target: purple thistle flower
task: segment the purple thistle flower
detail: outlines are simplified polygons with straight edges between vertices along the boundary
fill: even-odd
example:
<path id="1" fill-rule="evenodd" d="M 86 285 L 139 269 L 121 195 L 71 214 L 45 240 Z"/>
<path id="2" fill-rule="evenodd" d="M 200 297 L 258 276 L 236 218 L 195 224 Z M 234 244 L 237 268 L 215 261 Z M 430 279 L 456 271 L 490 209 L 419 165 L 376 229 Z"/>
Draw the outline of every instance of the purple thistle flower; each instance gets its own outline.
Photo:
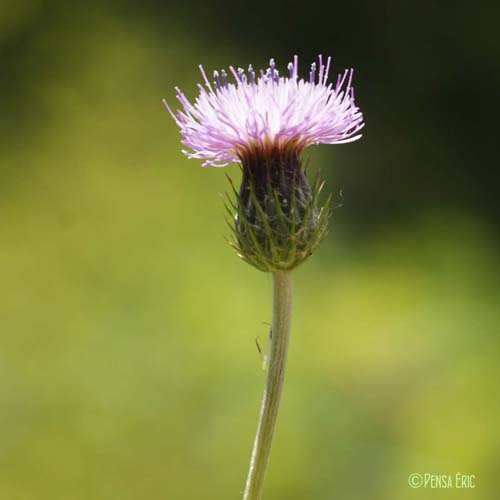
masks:
<path id="1" fill-rule="evenodd" d="M 245 163 L 248 158 L 276 155 L 282 153 L 298 156 L 303 149 L 313 144 L 339 144 L 355 141 L 362 136 L 358 133 L 364 126 L 362 113 L 355 104 L 352 83 L 353 70 L 347 70 L 337 78 L 336 84 L 328 83 L 331 58 L 325 64 L 319 55 L 319 64 L 313 63 L 307 79 L 298 78 L 298 57 L 294 56 L 294 62 L 288 64 L 288 76 L 280 76 L 272 58 L 266 71 L 260 71 L 260 76 L 249 66 L 247 75 L 243 69 L 230 67 L 235 83 L 229 82 L 225 71 L 214 71 L 214 83 L 210 83 L 202 65 L 200 69 L 206 86 L 199 84 L 200 92 L 193 105 L 185 96 L 180 89 L 176 87 L 177 97 L 183 109 L 173 113 L 165 99 L 163 102 L 181 130 L 182 142 L 188 149 L 182 151 L 187 157 L 204 160 L 203 166 L 223 167 L 232 162 Z"/>
<path id="2" fill-rule="evenodd" d="M 260 271 L 273 273 L 274 291 L 273 321 L 267 381 L 243 500 L 260 500 L 282 389 L 290 326 L 292 291 L 291 271 L 309 258 L 327 234 L 332 207 L 331 194 L 322 205 L 321 192 L 324 185 L 317 174 L 311 186 L 299 154 L 311 144 L 337 144 L 355 141 L 362 136 L 358 132 L 364 127 L 363 115 L 355 104 L 352 83 L 353 70 L 347 70 L 337 78 L 335 85 L 328 83 L 331 58 L 324 64 L 320 54 L 318 64 L 313 63 L 307 79 L 298 79 L 298 56 L 287 66 L 288 76 L 281 76 L 272 58 L 266 71 L 255 72 L 251 64 L 247 69 L 230 67 L 235 83 L 229 82 L 226 71 L 213 71 L 213 85 L 200 65 L 205 85 L 198 84 L 200 91 L 193 105 L 177 87 L 177 97 L 183 109 L 174 113 L 165 100 L 164 104 L 180 128 L 186 156 L 203 160 L 203 166 L 223 167 L 232 162 L 241 163 L 241 184 L 238 192 L 229 175 L 230 189 L 225 206 L 229 216 L 226 220 L 232 232 L 228 241 L 242 259 Z"/>

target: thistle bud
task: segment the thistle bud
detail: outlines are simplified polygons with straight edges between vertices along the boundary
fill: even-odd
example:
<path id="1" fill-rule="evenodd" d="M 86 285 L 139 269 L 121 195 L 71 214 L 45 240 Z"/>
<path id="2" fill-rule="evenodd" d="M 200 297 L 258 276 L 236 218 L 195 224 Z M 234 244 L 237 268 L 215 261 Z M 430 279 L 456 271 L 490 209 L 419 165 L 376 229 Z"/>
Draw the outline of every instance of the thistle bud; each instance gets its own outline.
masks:
<path id="1" fill-rule="evenodd" d="M 238 255 L 253 266 L 264 272 L 274 272 L 278 270 L 292 270 L 308 258 L 327 233 L 330 211 L 330 197 L 323 206 L 319 207 L 319 195 L 323 186 L 317 175 L 311 188 L 297 152 L 270 151 L 258 151 L 246 156 L 242 160 L 242 182 L 238 193 L 230 179 L 235 200 L 229 197 L 226 207 L 232 219 L 229 224 L 233 234 L 230 243 L 236 250 Z"/>

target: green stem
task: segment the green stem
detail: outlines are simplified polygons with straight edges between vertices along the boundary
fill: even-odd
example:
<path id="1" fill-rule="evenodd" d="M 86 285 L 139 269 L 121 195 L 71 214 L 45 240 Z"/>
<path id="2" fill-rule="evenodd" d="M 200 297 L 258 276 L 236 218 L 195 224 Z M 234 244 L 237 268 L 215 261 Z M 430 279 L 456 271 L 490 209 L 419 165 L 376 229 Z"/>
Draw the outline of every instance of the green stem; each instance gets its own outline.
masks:
<path id="1" fill-rule="evenodd" d="M 243 500 L 261 500 L 263 485 L 267 466 L 282 392 L 290 329 L 290 324 L 292 304 L 292 280 L 290 271 L 278 271 L 273 274 L 274 293 L 273 298 L 273 317 L 271 346 L 268 364 L 268 372 L 257 432 L 254 444 L 246 486 Z"/>

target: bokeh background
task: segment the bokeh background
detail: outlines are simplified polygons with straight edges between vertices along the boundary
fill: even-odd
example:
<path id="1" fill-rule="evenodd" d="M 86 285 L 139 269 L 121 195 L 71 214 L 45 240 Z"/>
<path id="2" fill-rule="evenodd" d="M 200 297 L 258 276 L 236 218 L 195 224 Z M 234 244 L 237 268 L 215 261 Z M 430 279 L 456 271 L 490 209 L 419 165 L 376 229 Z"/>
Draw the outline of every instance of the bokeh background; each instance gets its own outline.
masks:
<path id="1" fill-rule="evenodd" d="M 221 194 L 228 188 L 224 170 L 205 169 L 181 156 L 178 131 L 161 104 L 163 96 L 174 104 L 174 84 L 195 97 L 199 62 L 209 69 L 238 65 L 265 66 L 272 55 L 282 67 L 298 52 L 303 72 L 319 52 L 334 56 L 334 72 L 354 66 L 357 100 L 367 119 L 364 139 L 351 145 L 311 148 L 308 154 L 312 168 L 321 168 L 329 191 L 343 194 L 343 207 L 334 212 L 331 233 L 316 255 L 295 273 L 295 310 L 287 380 L 264 498 L 275 500 L 497 499 L 500 486 L 500 384 L 500 289 L 497 118 L 492 105 L 500 84 L 498 10 L 494 3 L 365 1 L 316 4 L 291 1 L 217 2 L 187 1 L 45 2 L 38 0 L 1 0 L 0 19 L 0 500 L 227 500 L 241 498 L 265 377 L 255 345 L 256 336 L 266 349 L 272 280 L 238 260 L 226 244 Z M 476 474 L 475 490 L 411 489 L 406 481 L 411 472 Z M 225 169 L 237 180 L 237 167 Z"/>

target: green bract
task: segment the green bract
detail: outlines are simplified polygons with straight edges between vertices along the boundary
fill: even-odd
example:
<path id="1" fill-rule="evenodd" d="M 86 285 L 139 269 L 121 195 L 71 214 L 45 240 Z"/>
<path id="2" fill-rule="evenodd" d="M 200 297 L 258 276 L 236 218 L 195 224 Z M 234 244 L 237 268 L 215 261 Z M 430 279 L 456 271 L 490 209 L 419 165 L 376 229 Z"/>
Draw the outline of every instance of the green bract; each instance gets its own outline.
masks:
<path id="1" fill-rule="evenodd" d="M 328 220 L 331 214 L 331 194 L 322 206 L 319 205 L 319 197 L 324 184 L 317 173 L 312 186 L 310 186 L 299 158 L 294 154 L 245 159 L 242 169 L 243 176 L 239 193 L 228 176 L 234 198 L 227 196 L 226 208 L 231 218 L 227 221 L 232 233 L 229 242 L 241 258 L 261 271 L 268 272 L 293 269 L 306 260 L 313 252 L 328 232 Z"/>

